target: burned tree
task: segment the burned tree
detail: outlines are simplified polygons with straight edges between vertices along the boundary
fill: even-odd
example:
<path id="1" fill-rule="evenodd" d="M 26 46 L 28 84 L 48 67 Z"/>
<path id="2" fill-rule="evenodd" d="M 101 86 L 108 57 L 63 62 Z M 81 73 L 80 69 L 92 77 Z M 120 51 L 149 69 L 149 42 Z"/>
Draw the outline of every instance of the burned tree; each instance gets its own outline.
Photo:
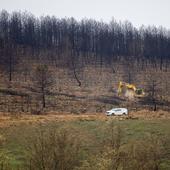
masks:
<path id="1" fill-rule="evenodd" d="M 46 97 L 49 91 L 50 87 L 54 84 L 54 80 L 52 74 L 53 73 L 49 70 L 47 65 L 40 65 L 38 66 L 37 67 L 35 73 L 35 85 L 38 93 L 40 94 L 42 103 L 42 107 L 45 108 L 46 106 Z"/>
<path id="2" fill-rule="evenodd" d="M 157 109 L 157 105 L 156 96 L 156 92 L 157 84 L 155 80 L 152 80 L 151 84 L 149 86 L 149 92 L 150 90 L 149 96 L 153 106 L 153 110 L 156 111 Z"/>
<path id="3" fill-rule="evenodd" d="M 148 94 L 147 99 L 149 104 L 153 106 L 152 107 L 153 111 L 157 111 L 157 107 L 160 101 L 160 95 L 161 97 L 160 92 L 161 94 L 160 87 L 160 83 L 157 78 L 159 76 L 156 72 L 152 71 L 149 74 L 148 72 L 147 87 Z"/>

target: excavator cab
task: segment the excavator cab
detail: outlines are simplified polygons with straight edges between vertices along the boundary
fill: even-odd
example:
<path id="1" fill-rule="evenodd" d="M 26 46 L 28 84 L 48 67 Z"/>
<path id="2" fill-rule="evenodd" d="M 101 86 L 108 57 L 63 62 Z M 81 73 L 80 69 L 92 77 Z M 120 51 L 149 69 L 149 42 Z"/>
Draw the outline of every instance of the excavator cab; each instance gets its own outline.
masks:
<path id="1" fill-rule="evenodd" d="M 136 93 L 137 95 L 141 95 L 145 93 L 144 92 L 142 88 L 138 88 L 137 90 L 136 88 Z"/>

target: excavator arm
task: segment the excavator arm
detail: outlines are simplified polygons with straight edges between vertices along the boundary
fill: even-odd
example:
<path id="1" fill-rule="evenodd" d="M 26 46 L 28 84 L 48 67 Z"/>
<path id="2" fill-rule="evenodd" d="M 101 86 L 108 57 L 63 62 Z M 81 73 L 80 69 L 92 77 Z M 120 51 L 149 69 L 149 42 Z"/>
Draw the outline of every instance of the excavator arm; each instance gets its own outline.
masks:
<path id="1" fill-rule="evenodd" d="M 120 96 L 122 93 L 122 89 L 124 88 L 128 90 L 131 90 L 135 93 L 133 94 L 139 95 L 143 95 L 144 94 L 143 89 L 141 89 L 135 88 L 137 87 L 133 84 L 131 84 L 120 81 L 118 87 L 118 95 Z"/>

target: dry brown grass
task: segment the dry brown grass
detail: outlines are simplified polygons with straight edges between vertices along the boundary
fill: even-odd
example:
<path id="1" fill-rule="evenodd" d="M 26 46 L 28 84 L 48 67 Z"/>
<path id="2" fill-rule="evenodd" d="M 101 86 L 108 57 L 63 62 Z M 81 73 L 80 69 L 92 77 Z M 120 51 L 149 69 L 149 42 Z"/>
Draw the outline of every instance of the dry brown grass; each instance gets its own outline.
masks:
<path id="1" fill-rule="evenodd" d="M 129 113 L 129 116 L 107 116 L 103 113 L 90 113 L 77 115 L 75 114 L 61 113 L 57 112 L 50 112 L 45 114 L 47 115 L 20 115 L 22 114 L 16 115 L 12 115 L 8 113 L 0 113 L 0 127 L 4 127 L 15 126 L 22 124 L 22 123 L 27 124 L 32 124 L 41 123 L 52 122 L 57 121 L 55 122 L 70 121 L 77 121 L 75 120 L 82 121 L 93 121 L 97 120 L 102 121 L 106 121 L 110 119 L 122 120 L 129 119 L 146 119 L 150 120 L 155 119 L 170 119 L 170 112 L 163 111 L 159 111 L 155 112 L 146 110 L 142 110 L 140 111 L 133 111 Z"/>
<path id="2" fill-rule="evenodd" d="M 142 110 L 135 112 L 136 111 L 130 112 L 130 117 L 134 118 L 145 119 L 170 119 L 170 112 L 166 111 L 164 111 L 160 110 L 156 112 L 147 110 Z"/>

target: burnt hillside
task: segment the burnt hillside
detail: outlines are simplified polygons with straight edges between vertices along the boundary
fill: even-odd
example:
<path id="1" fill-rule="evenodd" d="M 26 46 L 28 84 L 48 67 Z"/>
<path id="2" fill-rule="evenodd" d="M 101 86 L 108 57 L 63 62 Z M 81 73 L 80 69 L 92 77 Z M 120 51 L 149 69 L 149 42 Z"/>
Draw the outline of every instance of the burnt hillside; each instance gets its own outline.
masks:
<path id="1" fill-rule="evenodd" d="M 109 23 L 100 22 L 92 19 L 84 19 L 78 22 L 73 18 L 64 18 L 60 19 L 53 16 L 43 16 L 38 18 L 30 13 L 26 13 L 17 12 L 9 13 L 4 10 L 0 12 L 0 111 L 20 111 L 24 112 L 44 109 L 62 111 L 67 108 L 68 112 L 76 113 L 93 111 L 100 112 L 114 106 L 126 106 L 130 108 L 155 108 L 155 104 L 160 109 L 169 109 L 170 93 L 169 85 L 170 81 L 170 31 L 162 27 L 159 28 L 152 26 L 136 28 L 128 21 L 120 22 L 113 20 Z M 119 81 L 124 81 L 130 83 L 134 83 L 135 85 L 144 89 L 147 95 L 141 99 L 137 99 L 133 102 L 117 96 L 117 87 Z"/>

